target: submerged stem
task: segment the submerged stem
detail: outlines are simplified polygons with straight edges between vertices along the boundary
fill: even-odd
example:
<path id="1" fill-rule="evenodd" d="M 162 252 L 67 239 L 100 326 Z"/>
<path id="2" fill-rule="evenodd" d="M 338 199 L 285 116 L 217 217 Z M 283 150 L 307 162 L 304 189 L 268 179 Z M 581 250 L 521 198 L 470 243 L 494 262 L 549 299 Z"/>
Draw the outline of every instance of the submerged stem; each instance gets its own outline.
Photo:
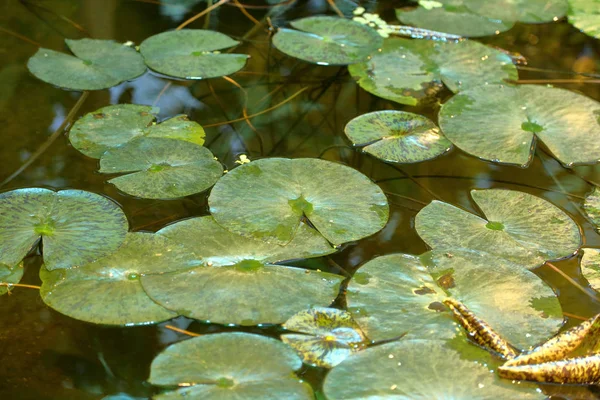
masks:
<path id="1" fill-rule="evenodd" d="M 201 336 L 203 335 L 199 334 L 189 331 L 170 325 L 166 325 L 165 328 L 180 333 L 185 334 L 189 336 L 196 337 Z"/>
<path id="2" fill-rule="evenodd" d="M 551 263 L 547 261 L 545 264 L 562 276 L 568 281 L 575 287 L 579 290 L 584 293 L 589 297 L 595 300 L 597 300 L 598 299 L 596 295 L 591 294 L 590 292 L 568 275 L 557 267 Z"/>

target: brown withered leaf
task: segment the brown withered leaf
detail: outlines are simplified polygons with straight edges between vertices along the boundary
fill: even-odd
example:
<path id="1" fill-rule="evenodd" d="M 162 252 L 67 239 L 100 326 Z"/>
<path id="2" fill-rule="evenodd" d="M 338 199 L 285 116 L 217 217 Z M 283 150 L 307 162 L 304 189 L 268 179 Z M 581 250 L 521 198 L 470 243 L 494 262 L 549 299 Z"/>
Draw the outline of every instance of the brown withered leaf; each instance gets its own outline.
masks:
<path id="1" fill-rule="evenodd" d="M 506 366 L 513 366 L 537 364 L 560 360 L 577 355 L 585 356 L 594 353 L 600 341 L 600 314 L 568 330 L 557 335 L 528 353 L 524 353 L 504 364 Z M 573 354 L 577 349 L 579 354 Z"/>
<path id="2" fill-rule="evenodd" d="M 442 302 L 450 308 L 458 321 L 468 333 L 469 337 L 476 343 L 484 348 L 492 351 L 509 360 L 519 355 L 516 350 L 484 321 L 476 316 L 462 303 L 454 299 L 448 298 Z"/>
<path id="3" fill-rule="evenodd" d="M 511 366 L 505 365 L 498 367 L 498 373 L 500 377 L 508 379 L 533 381 L 550 383 L 573 384 L 590 384 L 600 382 L 600 356 L 599 354 L 586 357 L 574 358 L 558 361 L 547 362 L 539 364 Z"/>

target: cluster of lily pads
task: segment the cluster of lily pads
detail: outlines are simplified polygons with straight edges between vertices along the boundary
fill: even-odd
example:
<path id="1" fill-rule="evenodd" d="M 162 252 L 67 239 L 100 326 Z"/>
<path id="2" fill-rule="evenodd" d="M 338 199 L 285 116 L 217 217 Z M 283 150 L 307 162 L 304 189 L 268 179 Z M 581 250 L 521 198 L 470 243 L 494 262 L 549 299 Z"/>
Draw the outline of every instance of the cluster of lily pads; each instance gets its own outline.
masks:
<path id="1" fill-rule="evenodd" d="M 18 283 L 23 273 L 23 257 L 37 249 L 43 256 L 41 297 L 48 306 L 70 317 L 97 324 L 129 326 L 158 323 L 180 315 L 205 322 L 236 326 L 279 324 L 287 331 L 279 340 L 247 333 L 220 333 L 190 339 L 171 346 L 153 360 L 149 382 L 164 389 L 155 399 L 198 398 L 313 399 L 313 389 L 294 374 L 304 363 L 330 369 L 322 389 L 328 399 L 473 397 L 482 398 L 545 398 L 538 387 L 528 384 L 515 385 L 492 372 L 503 362 L 469 341 L 471 326 L 464 331 L 455 320 L 456 309 L 463 306 L 488 323 L 518 351 L 527 351 L 556 334 L 564 319 L 555 291 L 531 271 L 548 261 L 573 256 L 581 246 L 580 228 L 563 211 L 541 198 L 520 192 L 496 189 L 471 191 L 480 216 L 441 201 L 433 201 L 416 215 L 415 230 L 432 250 L 420 255 L 387 254 L 368 261 L 344 284 L 343 276 L 291 265 L 291 261 L 331 255 L 342 245 L 378 233 L 388 222 L 389 206 L 383 191 L 366 176 L 344 165 L 318 159 L 265 158 L 244 163 L 227 173 L 204 144 L 204 128 L 181 115 L 156 123 L 155 108 L 132 104 L 103 107 L 77 120 L 68 139 L 84 155 L 99 159 L 100 173 L 123 174 L 108 181 L 131 196 L 156 199 L 179 198 L 211 189 L 209 197 L 210 215 L 182 220 L 154 232 L 130 232 L 126 216 L 117 204 L 103 196 L 79 190 L 20 189 L 0 194 L 0 276 L 5 284 Z M 519 76 L 509 54 L 473 41 L 431 41 L 382 36 L 366 22 L 319 16 L 294 21 L 273 36 L 273 45 L 285 54 L 320 65 L 345 65 L 361 87 L 375 95 L 403 104 L 414 105 L 444 87 L 456 94 L 440 108 L 439 127 L 425 116 L 393 110 L 364 114 L 347 123 L 345 132 L 350 141 L 378 159 L 400 163 L 418 162 L 440 156 L 454 145 L 470 154 L 493 161 L 527 166 L 538 139 L 566 166 L 600 161 L 600 104 L 581 95 L 555 88 L 511 85 Z M 44 81 L 71 90 L 98 90 L 135 78 L 149 69 L 180 79 L 202 79 L 231 74 L 244 67 L 248 56 L 219 52 L 239 43 L 220 33 L 204 30 L 182 30 L 158 34 L 145 40 L 138 49 L 109 41 L 87 39 L 66 41 L 74 56 L 41 48 L 28 62 L 30 71 Z M 397 12 L 400 20 L 416 26 L 464 36 L 480 36 L 507 30 L 516 22 L 544 22 L 562 17 L 567 11 L 567 1 L 420 0 L 418 9 Z M 583 263 L 593 286 L 600 281 L 599 251 L 586 248 Z M 572 0 L 571 19 L 587 29 L 579 14 L 583 2 Z M 346 302 L 346 310 L 328 308 L 341 293 Z M 453 25 L 472 30 L 457 32 Z"/>

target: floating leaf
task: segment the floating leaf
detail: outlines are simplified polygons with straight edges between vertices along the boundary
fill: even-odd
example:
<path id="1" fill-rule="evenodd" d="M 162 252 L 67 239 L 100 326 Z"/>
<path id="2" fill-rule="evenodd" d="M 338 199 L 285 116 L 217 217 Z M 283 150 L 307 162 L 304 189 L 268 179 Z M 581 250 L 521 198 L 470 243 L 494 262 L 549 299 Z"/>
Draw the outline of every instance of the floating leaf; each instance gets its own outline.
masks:
<path id="1" fill-rule="evenodd" d="M 586 197 L 583 207 L 585 211 L 595 226 L 598 232 L 600 229 L 600 192 L 597 187 L 594 187 L 592 193 Z"/>
<path id="2" fill-rule="evenodd" d="M 316 305 L 327 306 L 334 300 L 338 293 L 342 277 L 333 274 L 269 264 L 275 262 L 299 258 L 314 257 L 331 253 L 333 249 L 317 232 L 302 223 L 294 239 L 285 247 L 233 234 L 217 224 L 212 217 L 202 217 L 181 221 L 156 232 L 182 244 L 205 262 L 207 266 L 176 273 L 147 276 L 142 277 L 142 283 L 147 293 L 158 303 L 183 315 L 201 320 L 225 324 L 255 325 L 262 323 L 282 323 L 298 311 Z"/>
<path id="3" fill-rule="evenodd" d="M 140 51 L 148 67 L 163 74 L 184 79 L 204 79 L 233 74 L 243 68 L 249 56 L 244 54 L 221 54 L 219 50 L 230 48 L 240 43 L 221 33 L 214 31 L 185 29 L 160 33 L 144 40 L 140 46 Z"/>
<path id="4" fill-rule="evenodd" d="M 477 42 L 467 40 L 458 42 L 440 42 L 394 38 L 384 40 L 382 51 L 376 54 L 367 62 L 350 66 L 349 71 L 363 89 L 377 96 L 407 105 L 416 105 L 421 100 L 431 94 L 433 88 L 443 82 L 453 93 L 484 85 L 503 84 L 506 79 L 518 80 L 518 73 L 509 55 Z"/>
<path id="5" fill-rule="evenodd" d="M 171 139 L 153 138 L 138 138 L 118 147 L 106 151 L 100 161 L 100 173 L 130 173 L 108 180 L 122 191 L 133 196 L 154 199 L 171 199 L 178 198 L 201 192 L 211 187 L 223 175 L 223 168 L 207 148 L 185 141 Z"/>
<path id="6" fill-rule="evenodd" d="M 360 239 L 373 234 L 382 229 L 388 219 L 389 212 L 387 200 L 381 189 L 368 178 L 359 172 L 343 165 L 318 159 L 298 159 L 271 158 L 254 161 L 240 166 L 231 171 L 218 181 L 211 193 L 209 200 L 211 213 L 217 222 L 232 232 L 282 244 L 289 242 L 293 238 L 302 218 L 306 217 L 325 238 L 335 245 Z"/>
<path id="7" fill-rule="evenodd" d="M 485 349 L 488 349 L 498 354 L 503 358 L 508 359 L 514 359 L 517 355 L 515 349 L 498 334 L 483 320 L 478 317 L 473 313 L 462 303 L 454 299 L 446 299 L 442 302 L 451 309 L 455 317 L 467 332 L 470 339 Z"/>
<path id="8" fill-rule="evenodd" d="M 153 302 L 143 290 L 140 279 L 148 274 L 160 274 L 171 271 L 192 268 L 200 264 L 196 256 L 168 239 L 157 234 L 136 232 L 128 234 L 125 242 L 118 251 L 104 258 L 81 267 L 65 270 L 48 271 L 43 267 L 39 273 L 43 283 L 40 293 L 44 302 L 57 311 L 76 319 L 99 324 L 120 325 L 135 325 L 155 323 L 172 318 L 178 315 Z"/>
<path id="9" fill-rule="evenodd" d="M 133 79 L 143 74 L 146 70 L 142 57 L 131 47 L 109 40 L 82 39 L 78 40 L 65 39 L 66 44 L 76 57 L 67 54 L 54 51 L 49 49 L 41 48 L 29 59 L 27 66 L 31 73 L 43 81 L 68 90 L 99 90 L 114 86 L 124 81 Z"/>
<path id="10" fill-rule="evenodd" d="M 588 35 L 596 38 L 600 38 L 600 0 L 568 0 L 569 6 L 568 18 L 570 23 Z"/>
<path id="11" fill-rule="evenodd" d="M 84 116 L 75 123 L 70 131 L 69 138 L 72 145 L 83 154 L 93 158 L 100 158 L 107 150 L 121 145 L 139 137 L 152 137 L 178 139 L 201 145 L 204 143 L 204 130 L 198 123 L 188 120 L 186 116 L 182 115 L 168 119 L 159 124 L 152 124 L 155 117 L 153 113 L 157 112 L 156 108 L 142 105 L 126 104 L 118 104 L 101 108 Z"/>
<path id="12" fill-rule="evenodd" d="M 593 289 L 600 292 L 600 250 L 591 248 L 583 249 L 583 256 L 581 260 L 581 270 L 582 274 L 588 281 Z"/>
<path id="13" fill-rule="evenodd" d="M 441 107 L 439 118 L 439 124 L 446 137 L 459 148 L 477 157 L 497 162 L 526 166 L 532 160 L 534 147 L 534 138 L 541 140 L 561 163 L 567 165 L 597 163 L 600 159 L 600 125 L 598 121 L 600 110 L 600 103 L 582 95 L 562 89 L 531 85 L 517 86 L 482 86 L 464 91 L 453 97 Z"/>
<path id="14" fill-rule="evenodd" d="M 363 265 L 356 273 L 348 285 L 347 294 L 348 309 L 368 337 L 373 340 L 387 340 L 407 333 L 407 337 L 451 339 L 457 335 L 451 312 L 441 303 L 449 297 L 459 301 L 492 326 L 513 345 L 520 349 L 528 348 L 544 340 L 558 330 L 562 323 L 562 314 L 556 295 L 540 278 L 521 266 L 485 253 L 464 252 L 460 251 L 444 252 L 429 252 L 428 269 L 418 257 L 405 254 L 394 254 L 376 258 Z"/>
<path id="15" fill-rule="evenodd" d="M 286 321 L 283 327 L 288 330 L 301 333 L 299 334 L 283 334 L 280 339 L 294 348 L 307 364 L 320 367 L 331 368 L 338 364 L 352 354 L 364 348 L 367 340 L 356 322 L 348 312 L 332 308 L 315 307 L 298 313 Z"/>
<path id="16" fill-rule="evenodd" d="M 199 256 L 209 266 L 229 266 L 245 260 L 253 260 L 265 263 L 270 263 L 321 256 L 333 253 L 335 250 L 318 232 L 301 222 L 296 234 L 291 242 L 285 246 L 269 243 L 235 234 L 225 229 L 216 223 L 212 216 L 186 219 L 170 225 L 156 232 L 183 245 L 190 251 Z"/>
<path id="17" fill-rule="evenodd" d="M 4 283 L 13 284 L 19 283 L 23 275 L 24 271 L 23 265 L 24 264 L 20 263 L 13 267 L 8 266 L 0 263 L 0 282 Z M 0 286 L 0 295 L 6 294 L 10 288 L 7 286 Z"/>
<path id="18" fill-rule="evenodd" d="M 447 249 L 451 251 L 457 249 L 484 251 L 525 265 L 531 269 L 541 265 L 547 260 L 559 259 L 574 254 L 580 245 L 581 240 L 579 229 L 573 220 L 557 207 L 540 198 L 523 192 L 499 189 L 471 190 L 471 196 L 484 214 L 485 219 L 446 203 L 438 201 L 433 201 L 416 215 L 415 227 L 420 237 L 431 247 L 437 250 Z"/>
<path id="19" fill-rule="evenodd" d="M 273 45 L 287 55 L 306 61 L 322 65 L 346 65 L 365 61 L 381 47 L 383 39 L 374 29 L 354 21 L 342 18 L 323 16 L 315 16 L 292 21 L 290 25 L 297 30 L 280 28 L 273 38 Z"/>
<path id="20" fill-rule="evenodd" d="M 404 23 L 413 25 L 422 28 L 471 37 L 493 35 L 508 30 L 518 21 L 530 23 L 538 23 L 555 21 L 566 14 L 568 7 L 567 0 L 497 0 L 493 1 L 483 0 L 440 0 L 433 2 L 420 0 L 420 6 L 413 10 L 396 10 L 397 18 Z"/>
<path id="21" fill-rule="evenodd" d="M 495 376 L 485 364 L 467 359 L 459 352 L 449 347 L 447 343 L 441 340 L 404 340 L 372 347 L 348 358 L 329 372 L 324 383 L 324 392 L 328 400 L 347 400 L 370 399 L 386 400 L 407 399 L 453 399 L 486 400 L 509 399 L 546 399 L 540 390 L 533 386 L 502 381 Z M 478 349 L 473 349 L 477 355 L 485 357 L 485 351 Z"/>
<path id="22" fill-rule="evenodd" d="M 80 190 L 65 190 L 57 192 L 40 188 L 30 188 L 11 191 L 0 194 L 0 263 L 12 266 L 18 263 L 42 239 L 44 262 L 49 270 L 75 267 L 98 259 L 113 252 L 123 243 L 128 227 L 128 222 L 122 211 L 114 202 L 100 195 Z"/>
<path id="23" fill-rule="evenodd" d="M 363 151 L 385 161 L 404 163 L 411 163 L 423 161 L 437 157 L 450 149 L 451 144 L 439 131 L 436 125 L 426 117 L 416 114 L 392 110 L 367 113 L 359 116 L 350 121 L 345 128 L 345 133 L 355 146 L 364 146 Z"/>
<path id="24" fill-rule="evenodd" d="M 301 361 L 291 348 L 277 340 L 257 335 L 236 332 L 214 334 L 193 338 L 170 346 L 156 357 L 152 363 L 149 381 L 154 385 L 169 388 L 180 386 L 180 389 L 153 396 L 157 400 L 175 399 L 204 400 L 233 400 L 237 399 L 252 400 L 312 400 L 314 396 L 310 386 L 293 375 L 302 365 Z"/>

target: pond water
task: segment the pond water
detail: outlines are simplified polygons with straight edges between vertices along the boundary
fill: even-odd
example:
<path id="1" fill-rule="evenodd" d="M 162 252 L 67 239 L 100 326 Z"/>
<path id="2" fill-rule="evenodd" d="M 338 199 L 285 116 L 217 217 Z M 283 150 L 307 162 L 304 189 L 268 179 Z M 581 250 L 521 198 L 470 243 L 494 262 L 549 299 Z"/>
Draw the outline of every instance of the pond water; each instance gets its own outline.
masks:
<path id="1" fill-rule="evenodd" d="M 111 103 L 134 103 L 160 106 L 160 119 L 183 113 L 206 128 L 206 145 L 227 168 L 234 168 L 241 153 L 253 160 L 264 157 L 317 157 L 350 165 L 381 185 L 391 206 L 388 226 L 373 236 L 344 246 L 335 254 L 301 263 L 306 267 L 350 275 L 362 264 L 376 256 L 398 252 L 420 254 L 429 249 L 414 230 L 414 215 L 434 198 L 478 213 L 469 195 L 470 189 L 503 188 L 525 191 L 548 200 L 568 213 L 581 226 L 586 247 L 600 247 L 600 237 L 582 211 L 583 199 L 600 180 L 600 167 L 563 168 L 540 144 L 528 169 L 483 161 L 456 149 L 434 160 L 409 165 L 387 164 L 350 147 L 343 133 L 344 125 L 356 116 L 373 110 L 400 109 L 425 115 L 435 120 L 440 104 L 452 95 L 442 90 L 431 102 L 415 107 L 403 106 L 371 95 L 359 88 L 345 67 L 316 66 L 288 57 L 269 45 L 269 24 L 279 27 L 296 18 L 329 12 L 326 0 L 293 3 L 270 11 L 264 2 L 252 2 L 247 10 L 257 21 L 252 21 L 231 1 L 188 27 L 215 29 L 243 42 L 235 51 L 252 56 L 245 69 L 231 76 L 244 90 L 224 79 L 193 81 L 168 81 L 151 73 L 107 90 L 92 91 L 76 114 L 75 118 Z M 0 399 L 97 399 L 120 393 L 145 400 L 156 391 L 147 381 L 151 360 L 165 347 L 186 337 L 165 328 L 165 324 L 137 327 L 103 327 L 71 319 L 45 306 L 36 290 L 15 287 L 11 295 L 0 297 Z M 112 0 L 96 1 L 58 0 L 3 1 L 0 7 L 0 114 L 2 142 L 0 149 L 0 181 L 12 175 L 63 122 L 81 93 L 60 90 L 31 76 L 25 65 L 39 46 L 65 52 L 64 39 L 88 37 L 140 43 L 148 36 L 175 28 L 184 20 L 203 10 L 206 4 L 189 1 L 189 10 L 169 8 L 152 0 Z M 74 188 L 104 194 L 122 205 L 132 230 L 153 232 L 176 220 L 208 214 L 207 192 L 177 200 L 163 201 L 137 199 L 120 192 L 97 172 L 97 160 L 81 155 L 63 134 L 29 166 L 1 187 L 2 191 L 25 187 Z M 584 82 L 576 72 L 599 78 L 600 42 L 583 34 L 565 21 L 541 25 L 519 24 L 507 32 L 481 41 L 524 56 L 529 63 L 518 70 L 523 83 L 550 83 L 600 100 L 600 86 L 596 82 Z M 600 298 L 586 295 L 548 266 L 534 271 L 557 291 L 569 327 L 600 312 Z M 276 337 L 281 333 L 277 327 L 245 328 L 206 325 L 180 316 L 168 324 L 199 333 L 230 331 L 254 332 Z M 21 283 L 39 285 L 40 255 L 32 254 L 25 259 L 25 275 Z M 564 273 L 587 288 L 587 282 L 581 275 L 577 256 L 555 263 Z M 305 366 L 299 375 L 319 389 L 327 371 Z M 382 2 L 376 9 L 385 20 L 394 20 L 394 9 L 410 2 Z M 244 121 L 225 123 L 241 117 L 246 104 L 248 115 L 272 109 L 252 119 L 252 126 Z M 591 387 L 586 398 L 595 398 Z"/>

